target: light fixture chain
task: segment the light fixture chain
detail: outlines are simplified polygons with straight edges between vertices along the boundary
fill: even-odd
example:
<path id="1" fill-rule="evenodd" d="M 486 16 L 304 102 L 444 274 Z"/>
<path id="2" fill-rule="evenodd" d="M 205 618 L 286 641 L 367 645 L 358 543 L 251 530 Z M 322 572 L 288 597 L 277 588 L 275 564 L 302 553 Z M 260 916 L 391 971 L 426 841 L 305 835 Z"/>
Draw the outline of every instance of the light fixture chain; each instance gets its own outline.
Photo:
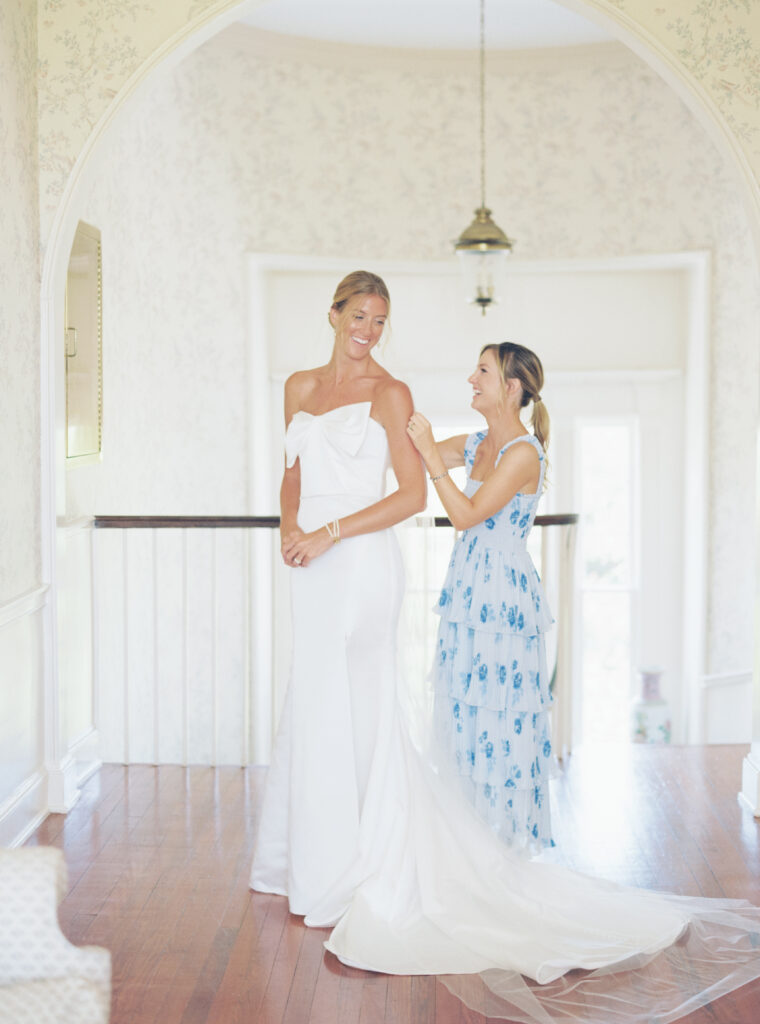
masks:
<path id="1" fill-rule="evenodd" d="M 504 264 L 504 259 L 513 246 L 512 242 L 491 218 L 491 211 L 486 208 L 486 108 L 485 41 L 485 0 L 479 0 L 480 30 L 479 46 L 480 132 L 480 206 L 475 211 L 475 217 L 454 243 L 454 248 L 461 259 L 467 280 L 468 300 L 479 305 L 484 315 L 491 304 L 497 301 L 498 280 Z"/>
<path id="2" fill-rule="evenodd" d="M 481 207 L 485 207 L 485 169 L 486 151 L 485 128 L 485 0 L 480 0 L 480 128 L 481 184 Z"/>

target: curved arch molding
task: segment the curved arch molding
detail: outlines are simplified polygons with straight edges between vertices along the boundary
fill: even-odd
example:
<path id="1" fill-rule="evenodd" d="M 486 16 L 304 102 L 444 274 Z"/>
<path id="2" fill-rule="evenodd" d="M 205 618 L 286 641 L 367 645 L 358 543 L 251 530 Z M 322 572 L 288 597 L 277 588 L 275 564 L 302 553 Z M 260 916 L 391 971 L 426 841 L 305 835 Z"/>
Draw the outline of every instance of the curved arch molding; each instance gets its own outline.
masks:
<path id="1" fill-rule="evenodd" d="M 690 109 L 737 172 L 758 250 L 760 255 L 760 18 L 755 0 L 714 0 L 709 4 L 692 0 L 556 0 L 561 4 L 600 24 L 617 37 L 667 81 Z"/>

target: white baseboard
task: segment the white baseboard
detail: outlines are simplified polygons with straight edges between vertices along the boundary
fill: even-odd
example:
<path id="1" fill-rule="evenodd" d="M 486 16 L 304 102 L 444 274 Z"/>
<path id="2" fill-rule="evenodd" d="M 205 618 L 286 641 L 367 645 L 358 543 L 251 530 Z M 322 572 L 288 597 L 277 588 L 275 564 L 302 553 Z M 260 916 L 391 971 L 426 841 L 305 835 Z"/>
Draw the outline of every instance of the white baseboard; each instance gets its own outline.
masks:
<path id="1" fill-rule="evenodd" d="M 47 766 L 48 788 L 47 786 L 48 813 L 68 813 L 78 801 L 80 787 L 103 765 L 99 755 L 99 738 L 97 730 L 93 726 L 74 741 L 69 748 L 61 763 Z"/>
<path id="2" fill-rule="evenodd" d="M 750 751 L 743 761 L 742 772 L 742 787 L 739 797 L 740 803 L 751 811 L 755 817 L 760 817 L 760 758 L 756 751 Z"/>
<path id="3" fill-rule="evenodd" d="M 41 771 L 37 771 L 20 785 L 0 807 L 0 847 L 13 847 L 21 845 L 47 816 L 45 774 Z"/>
<path id="4" fill-rule="evenodd" d="M 85 761 L 77 760 L 77 785 L 81 788 L 86 782 L 90 778 L 102 767 L 103 763 L 101 759 L 94 759 Z"/>
<path id="5" fill-rule="evenodd" d="M 93 728 L 77 740 L 61 764 L 38 770 L 21 784 L 0 806 L 0 849 L 21 846 L 50 813 L 67 813 L 78 801 L 80 788 L 103 764 L 97 754 L 98 746 L 98 733 Z"/>
<path id="6" fill-rule="evenodd" d="M 102 760 L 100 756 L 100 739 L 97 729 L 93 726 L 84 733 L 71 744 L 67 755 L 75 761 L 75 771 L 77 787 L 81 787 L 102 765 Z"/>
<path id="7" fill-rule="evenodd" d="M 78 781 L 77 761 L 69 754 L 60 763 L 47 766 L 47 797 L 48 809 L 50 813 L 68 813 L 76 803 L 80 795 Z"/>

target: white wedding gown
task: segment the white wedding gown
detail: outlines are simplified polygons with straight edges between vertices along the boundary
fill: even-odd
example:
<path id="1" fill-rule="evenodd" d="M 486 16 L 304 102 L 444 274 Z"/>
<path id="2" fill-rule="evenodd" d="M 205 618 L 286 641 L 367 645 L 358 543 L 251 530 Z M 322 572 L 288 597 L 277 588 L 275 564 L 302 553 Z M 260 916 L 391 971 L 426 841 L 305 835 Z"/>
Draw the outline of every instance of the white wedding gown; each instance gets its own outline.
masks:
<path id="1" fill-rule="evenodd" d="M 626 888 L 510 852 L 411 738 L 420 734 L 398 679 L 395 645 L 404 574 L 394 532 L 386 530 L 343 541 L 291 577 L 294 638 L 292 672 L 267 784 L 250 883 L 252 889 L 287 896 L 291 911 L 313 926 L 335 926 L 325 946 L 346 964 L 390 974 L 444 974 L 447 986 L 476 1010 L 516 1022 L 571 1021 L 604 1024 L 674 1020 L 760 975 L 760 911 L 743 901 L 694 899 Z M 300 458 L 301 486 L 299 524 L 308 531 L 382 498 L 389 457 L 386 434 L 363 401 L 317 416 L 298 412 L 285 436 L 288 465 Z"/>

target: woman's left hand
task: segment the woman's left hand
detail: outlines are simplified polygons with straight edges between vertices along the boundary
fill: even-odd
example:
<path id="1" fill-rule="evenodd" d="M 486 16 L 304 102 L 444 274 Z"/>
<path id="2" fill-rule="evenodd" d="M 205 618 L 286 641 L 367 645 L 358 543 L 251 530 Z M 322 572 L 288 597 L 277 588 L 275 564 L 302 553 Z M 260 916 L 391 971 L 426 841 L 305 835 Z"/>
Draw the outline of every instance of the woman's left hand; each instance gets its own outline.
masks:
<path id="1" fill-rule="evenodd" d="M 288 564 L 292 564 L 296 567 L 306 567 L 315 558 L 327 551 L 333 545 L 333 541 L 325 526 L 318 530 L 293 536 L 292 542 L 283 547 L 283 557 Z"/>
<path id="2" fill-rule="evenodd" d="M 416 448 L 425 461 L 435 451 L 436 445 L 430 423 L 421 413 L 415 411 L 412 415 L 407 425 L 407 433 Z"/>

